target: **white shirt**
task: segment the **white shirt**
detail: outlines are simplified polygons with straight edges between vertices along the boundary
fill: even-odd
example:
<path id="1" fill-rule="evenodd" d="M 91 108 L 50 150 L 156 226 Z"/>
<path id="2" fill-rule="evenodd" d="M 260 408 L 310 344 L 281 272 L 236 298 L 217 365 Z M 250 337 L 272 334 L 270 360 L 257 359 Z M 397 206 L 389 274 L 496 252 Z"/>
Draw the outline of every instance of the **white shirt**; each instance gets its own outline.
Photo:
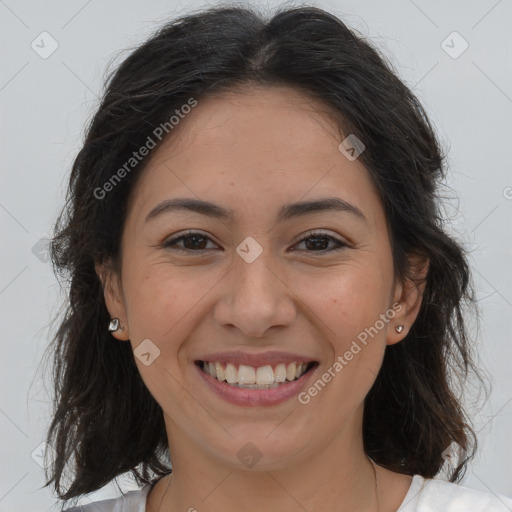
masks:
<path id="1" fill-rule="evenodd" d="M 397 512 L 512 512 L 512 499 L 505 496 L 473 489 L 439 479 L 426 479 L 419 475 L 414 475 L 409 489 Z M 118 498 L 99 501 L 65 510 L 64 512 L 109 512 L 146 512 L 146 505 L 147 497 L 151 488 L 151 484 L 147 484 L 142 489 L 135 491 L 130 491 Z"/>

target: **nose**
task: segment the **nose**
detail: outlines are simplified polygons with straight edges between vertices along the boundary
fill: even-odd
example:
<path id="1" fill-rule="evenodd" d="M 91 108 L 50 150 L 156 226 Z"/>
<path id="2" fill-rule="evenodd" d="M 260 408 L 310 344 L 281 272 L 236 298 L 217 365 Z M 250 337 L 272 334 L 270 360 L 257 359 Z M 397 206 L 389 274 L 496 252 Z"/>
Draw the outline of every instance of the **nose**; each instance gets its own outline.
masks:
<path id="1" fill-rule="evenodd" d="M 237 255 L 231 271 L 224 277 L 222 293 L 214 308 L 214 318 L 218 324 L 224 327 L 237 328 L 247 336 L 256 338 L 261 337 L 272 327 L 285 327 L 291 325 L 296 315 L 296 309 L 294 301 L 294 294 L 290 288 L 283 271 L 278 269 L 276 265 L 271 265 L 271 258 L 266 256 L 269 252 L 264 250 L 262 254 L 254 261 L 249 264 Z"/>

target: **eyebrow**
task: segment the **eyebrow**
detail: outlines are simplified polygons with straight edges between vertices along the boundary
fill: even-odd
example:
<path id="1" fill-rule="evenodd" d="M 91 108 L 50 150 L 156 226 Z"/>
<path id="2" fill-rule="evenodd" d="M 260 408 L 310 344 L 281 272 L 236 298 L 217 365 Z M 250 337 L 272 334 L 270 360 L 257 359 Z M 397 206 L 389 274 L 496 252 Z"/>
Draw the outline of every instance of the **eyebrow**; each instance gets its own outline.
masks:
<path id="1" fill-rule="evenodd" d="M 285 205 L 278 211 L 277 220 L 280 222 L 293 218 L 323 211 L 339 211 L 351 213 L 358 218 L 367 223 L 367 219 L 359 208 L 338 197 L 328 197 L 308 201 L 304 201 Z M 148 214 L 145 220 L 147 222 L 158 217 L 162 214 L 177 211 L 192 211 L 210 217 L 228 221 L 232 221 L 234 216 L 233 211 L 210 202 L 194 198 L 174 198 L 162 202 L 155 206 Z"/>

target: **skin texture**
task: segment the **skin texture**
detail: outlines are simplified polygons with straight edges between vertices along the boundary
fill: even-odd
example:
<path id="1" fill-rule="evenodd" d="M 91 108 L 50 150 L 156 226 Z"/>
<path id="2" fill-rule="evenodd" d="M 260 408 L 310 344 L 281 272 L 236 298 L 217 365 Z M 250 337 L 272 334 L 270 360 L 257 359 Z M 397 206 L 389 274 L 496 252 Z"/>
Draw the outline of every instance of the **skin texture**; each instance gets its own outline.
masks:
<path id="1" fill-rule="evenodd" d="M 407 491 L 412 478 L 377 467 L 378 507 L 373 469 L 363 450 L 362 431 L 363 402 L 379 371 L 386 346 L 402 341 L 418 314 L 423 289 L 410 282 L 395 282 L 390 241 L 383 207 L 366 168 L 359 160 L 349 161 L 337 147 L 344 138 L 322 104 L 288 87 L 255 87 L 202 99 L 171 134 L 172 138 L 155 151 L 131 198 L 122 239 L 122 270 L 119 276 L 103 265 L 96 265 L 104 284 L 106 305 L 112 317 L 118 317 L 123 328 L 112 335 L 119 340 L 129 340 L 134 351 L 143 340 L 150 339 L 161 353 L 148 367 L 135 357 L 142 379 L 163 410 L 173 466 L 173 480 L 166 494 L 169 478 L 161 479 L 148 496 L 147 511 L 183 511 L 193 507 L 200 511 L 253 510 L 287 511 L 308 510 L 362 510 L 396 511 Z M 302 354 L 320 363 L 311 382 L 316 381 L 365 329 L 373 324 L 398 301 L 402 308 L 306 406 L 294 398 L 272 406 L 245 407 L 226 402 L 213 393 L 199 377 L 193 362 L 208 352 L 238 349 L 253 352 L 279 350 Z M 170 212 L 145 223 L 146 214 L 161 201 L 179 197 L 201 198 L 235 211 L 232 223 L 185 211 Z M 333 196 L 340 197 L 362 210 L 368 222 L 346 212 L 325 210 L 277 223 L 276 214 L 283 204 Z M 199 230 L 210 239 L 199 239 L 203 252 L 181 252 L 161 244 L 188 229 Z M 304 240 L 307 230 L 320 230 L 348 245 L 338 250 L 323 251 Z M 264 250 L 252 263 L 245 262 L 235 250 L 248 235 L 254 238 Z M 262 453 L 257 463 L 248 469 L 236 454 L 249 441 Z M 417 275 L 425 275 L 428 265 L 410 255 Z M 394 330 L 399 324 L 406 326 L 400 334 Z M 337 248 L 336 241 L 320 247 Z"/>

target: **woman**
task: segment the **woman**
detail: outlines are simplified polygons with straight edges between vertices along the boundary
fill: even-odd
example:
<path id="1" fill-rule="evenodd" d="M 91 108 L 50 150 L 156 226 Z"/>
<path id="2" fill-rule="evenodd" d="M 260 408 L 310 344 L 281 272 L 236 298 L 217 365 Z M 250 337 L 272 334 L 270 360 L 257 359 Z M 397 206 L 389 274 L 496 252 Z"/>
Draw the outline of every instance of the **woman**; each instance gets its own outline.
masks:
<path id="1" fill-rule="evenodd" d="M 443 230 L 436 187 L 445 174 L 439 142 L 418 100 L 373 47 L 327 12 L 311 7 L 283 9 L 268 22 L 250 8 L 213 8 L 170 22 L 127 58 L 109 78 L 106 91 L 71 171 L 67 208 L 57 223 L 51 250 L 55 270 L 70 277 L 69 308 L 55 339 L 56 411 L 47 437 L 57 454 L 47 486 L 53 482 L 60 498 L 67 500 L 95 491 L 128 470 L 144 488 L 114 500 L 103 500 L 79 510 L 127 511 L 324 510 L 392 511 L 441 510 L 503 511 L 512 509 L 511 499 L 457 485 L 476 449 L 474 433 L 449 381 L 454 369 L 462 380 L 474 368 L 462 304 L 474 305 L 469 268 L 463 248 Z M 71 486 L 64 492 L 61 482 L 69 459 L 75 464 Z M 449 482 L 433 478 L 448 467 Z"/>

